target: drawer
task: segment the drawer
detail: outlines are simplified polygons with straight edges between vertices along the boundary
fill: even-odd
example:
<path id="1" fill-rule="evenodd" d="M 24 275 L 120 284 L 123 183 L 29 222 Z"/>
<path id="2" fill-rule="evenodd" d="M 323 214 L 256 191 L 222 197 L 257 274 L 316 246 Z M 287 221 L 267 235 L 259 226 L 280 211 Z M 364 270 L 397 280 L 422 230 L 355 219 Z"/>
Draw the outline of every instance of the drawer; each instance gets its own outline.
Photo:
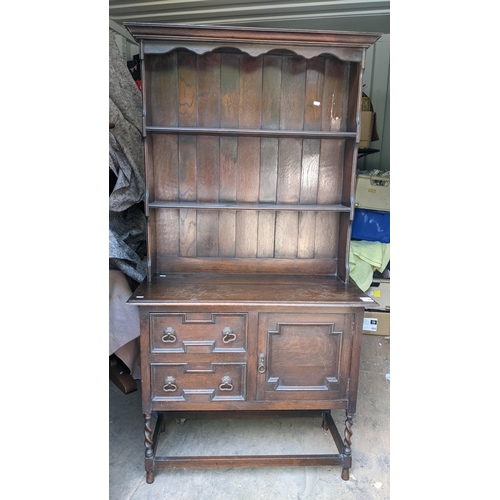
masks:
<path id="1" fill-rule="evenodd" d="M 151 374 L 152 396 L 153 401 L 181 401 L 201 403 L 205 403 L 213 401 L 246 400 L 246 363 L 187 363 L 151 363 Z"/>
<path id="2" fill-rule="evenodd" d="M 151 352 L 156 353 L 160 352 L 185 353 L 201 353 L 206 354 L 218 352 L 247 352 L 247 313 L 150 313 Z"/>

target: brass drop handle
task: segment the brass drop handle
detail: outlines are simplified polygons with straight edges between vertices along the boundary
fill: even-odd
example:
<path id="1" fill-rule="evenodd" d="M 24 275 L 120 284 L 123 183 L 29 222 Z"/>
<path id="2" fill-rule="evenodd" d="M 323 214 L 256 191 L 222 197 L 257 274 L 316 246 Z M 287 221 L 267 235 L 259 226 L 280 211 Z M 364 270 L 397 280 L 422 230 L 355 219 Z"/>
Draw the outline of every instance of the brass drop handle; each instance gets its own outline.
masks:
<path id="1" fill-rule="evenodd" d="M 230 327 L 224 327 L 222 331 L 223 343 L 228 343 L 234 341 L 236 338 L 236 334 L 232 331 Z"/>
<path id="2" fill-rule="evenodd" d="M 178 390 L 177 389 L 177 387 L 175 383 L 175 378 L 171 376 L 168 376 L 165 380 L 165 385 L 163 386 L 163 390 L 166 392 L 170 392 Z"/>
<path id="3" fill-rule="evenodd" d="M 167 327 L 164 331 L 164 335 L 162 337 L 162 341 L 166 343 L 176 342 L 177 339 L 175 334 L 175 330 L 171 327 Z"/>
<path id="4" fill-rule="evenodd" d="M 228 376 L 224 376 L 221 380 L 221 384 L 219 385 L 219 389 L 222 391 L 231 391 L 233 388 L 233 386 L 231 378 Z"/>
<path id="5" fill-rule="evenodd" d="M 259 364 L 258 369 L 259 373 L 263 373 L 266 371 L 265 362 L 265 356 L 262 352 L 259 357 Z"/>

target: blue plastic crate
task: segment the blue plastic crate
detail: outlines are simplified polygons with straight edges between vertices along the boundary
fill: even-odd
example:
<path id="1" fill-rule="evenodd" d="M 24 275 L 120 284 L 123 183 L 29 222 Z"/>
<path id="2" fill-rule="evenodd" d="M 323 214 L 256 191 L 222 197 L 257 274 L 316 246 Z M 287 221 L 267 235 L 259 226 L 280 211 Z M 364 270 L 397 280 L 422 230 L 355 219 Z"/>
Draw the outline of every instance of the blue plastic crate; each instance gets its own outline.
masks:
<path id="1" fill-rule="evenodd" d="M 356 240 L 375 241 L 383 243 L 390 243 L 390 212 L 372 210 L 356 208 L 353 221 L 351 237 Z"/>

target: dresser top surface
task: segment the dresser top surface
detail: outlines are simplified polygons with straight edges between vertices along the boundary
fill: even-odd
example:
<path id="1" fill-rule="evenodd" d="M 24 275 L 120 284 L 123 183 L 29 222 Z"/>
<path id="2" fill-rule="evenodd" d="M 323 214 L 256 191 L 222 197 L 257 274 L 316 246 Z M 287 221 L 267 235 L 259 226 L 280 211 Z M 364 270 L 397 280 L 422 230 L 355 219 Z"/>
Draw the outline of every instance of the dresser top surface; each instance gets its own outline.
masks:
<path id="1" fill-rule="evenodd" d="M 336 276 L 257 274 L 249 275 L 235 274 L 227 275 L 189 274 L 168 274 L 155 276 L 152 280 L 143 282 L 130 297 L 128 304 L 155 306 L 164 304 L 175 305 L 223 304 L 228 305 L 246 304 L 265 305 L 338 305 L 360 307 L 376 306 L 376 302 L 366 295 L 353 282 L 345 283 Z"/>

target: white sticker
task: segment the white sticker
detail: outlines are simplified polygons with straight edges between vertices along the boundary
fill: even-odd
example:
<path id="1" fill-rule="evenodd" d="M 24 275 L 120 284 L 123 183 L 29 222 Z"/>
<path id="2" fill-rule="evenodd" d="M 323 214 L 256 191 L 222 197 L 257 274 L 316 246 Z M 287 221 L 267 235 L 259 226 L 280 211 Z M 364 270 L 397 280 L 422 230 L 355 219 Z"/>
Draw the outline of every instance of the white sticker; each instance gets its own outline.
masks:
<path id="1" fill-rule="evenodd" d="M 374 300 L 369 297 L 360 297 L 361 300 L 365 302 L 374 302 Z"/>
<path id="2" fill-rule="evenodd" d="M 371 331 L 376 332 L 377 330 L 378 323 L 378 319 L 374 318 L 364 318 L 363 323 L 363 330 L 366 331 Z"/>

